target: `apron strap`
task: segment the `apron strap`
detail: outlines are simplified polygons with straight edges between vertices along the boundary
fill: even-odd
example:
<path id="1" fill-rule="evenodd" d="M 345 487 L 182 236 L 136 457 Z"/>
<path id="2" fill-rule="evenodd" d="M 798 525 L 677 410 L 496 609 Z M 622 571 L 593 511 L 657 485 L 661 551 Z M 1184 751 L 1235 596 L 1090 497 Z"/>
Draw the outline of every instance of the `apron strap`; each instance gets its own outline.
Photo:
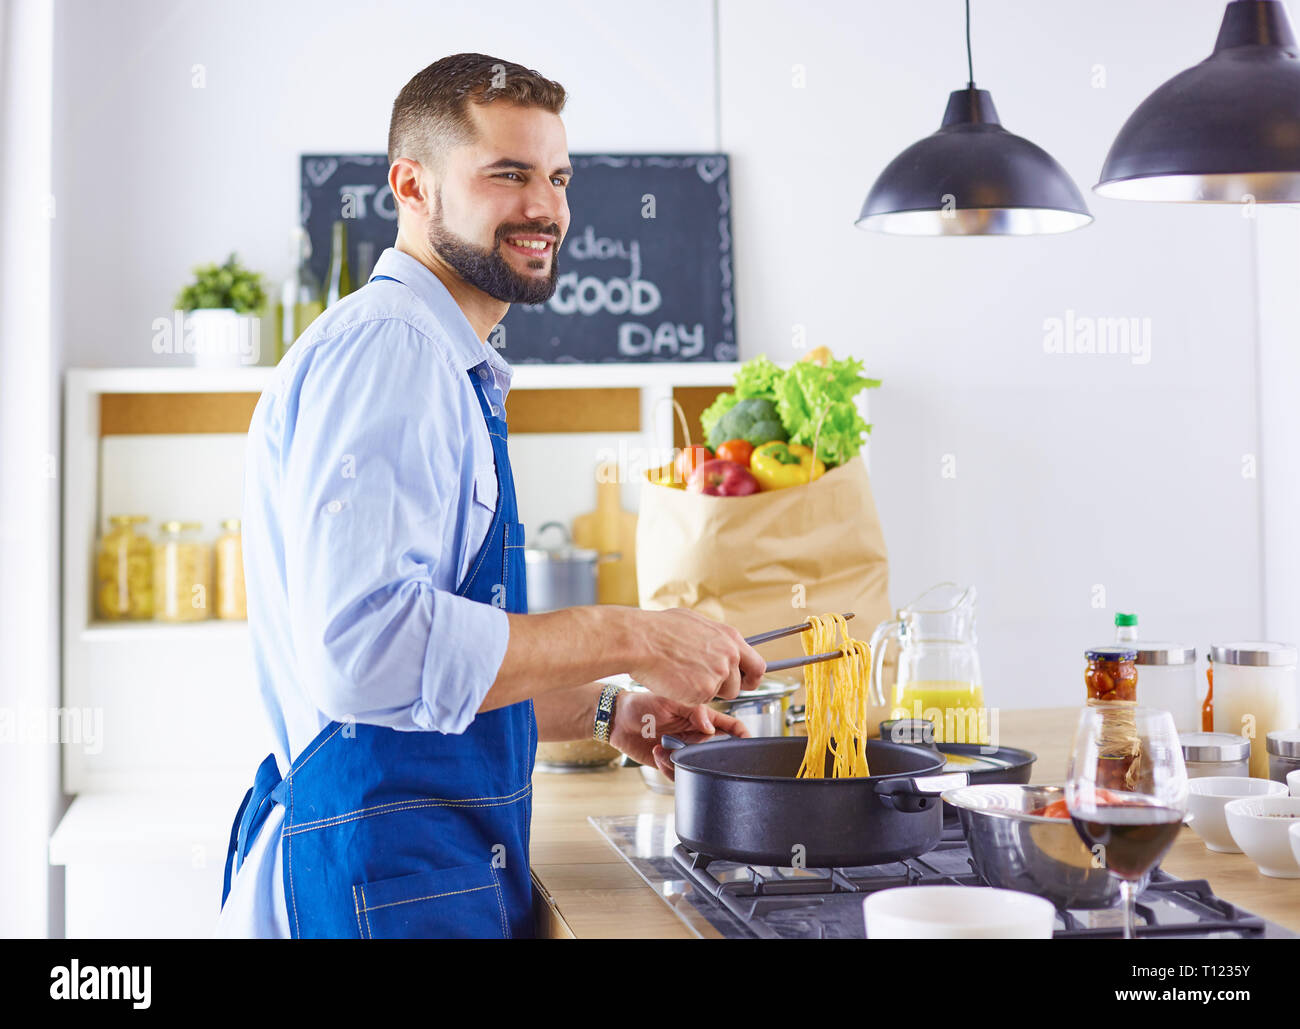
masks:
<path id="1" fill-rule="evenodd" d="M 246 794 L 233 823 L 224 873 L 223 894 L 222 901 L 223 907 L 230 890 L 232 870 L 238 871 L 241 867 L 251 841 L 255 839 L 274 805 L 284 792 L 281 788 L 282 781 L 274 753 L 266 757 L 257 770 L 254 785 Z"/>

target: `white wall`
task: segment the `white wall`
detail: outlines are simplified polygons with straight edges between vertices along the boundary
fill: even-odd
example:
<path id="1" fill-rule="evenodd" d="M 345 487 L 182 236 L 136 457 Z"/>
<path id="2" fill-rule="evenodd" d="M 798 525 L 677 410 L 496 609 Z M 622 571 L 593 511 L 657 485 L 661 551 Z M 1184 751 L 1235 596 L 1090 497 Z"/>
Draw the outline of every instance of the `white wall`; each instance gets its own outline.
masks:
<path id="1" fill-rule="evenodd" d="M 1145 634 L 1195 643 L 1262 632 L 1259 481 L 1241 477 L 1242 455 L 1258 452 L 1252 223 L 1230 209 L 1127 204 L 1086 196 L 1098 222 L 1077 233 L 1042 239 L 898 239 L 861 233 L 852 223 L 875 175 L 897 151 L 937 127 L 949 91 L 965 84 L 960 0 L 913 5 L 835 0 L 719 0 L 717 63 L 710 0 L 653 4 L 376 2 L 365 6 L 297 0 L 182 5 L 154 0 L 114 4 L 67 0 L 59 5 L 56 122 L 58 332 L 70 366 L 157 364 L 147 332 L 193 264 L 237 249 L 250 264 L 278 276 L 288 269 L 283 243 L 296 209 L 297 154 L 312 150 L 382 150 L 393 96 L 413 73 L 444 54 L 477 49 L 539 68 L 571 91 L 566 117 L 571 150 L 724 150 L 732 155 L 739 337 L 742 354 L 791 359 L 792 326 L 806 325 L 809 342 L 862 356 L 885 387 L 873 394 L 872 468 L 899 604 L 940 578 L 974 582 L 981 592 L 981 641 L 990 701 L 1012 707 L 1075 703 L 1081 694 L 1081 648 L 1110 636 L 1114 608 L 1139 610 Z M 1223 0 L 1186 0 L 1172 19 L 1165 0 L 1099 0 L 1091 5 L 975 4 L 976 82 L 992 91 L 1005 125 L 1050 150 L 1086 192 L 1126 114 L 1160 81 L 1210 52 Z M 1152 360 L 1140 366 L 1120 357 L 1045 355 L 1042 321 L 1070 310 L 1084 316 L 1151 318 Z M 527 523 L 573 513 L 524 496 Z M 206 88 L 191 88 L 193 65 L 204 65 Z M 793 65 L 803 65 L 807 88 L 792 88 Z M 941 477 L 943 456 L 955 458 L 956 478 Z M 1095 585 L 1105 587 L 1105 609 L 1093 608 Z"/>
<path id="2" fill-rule="evenodd" d="M 1260 632 L 1259 480 L 1242 479 L 1241 455 L 1257 451 L 1252 223 L 1235 210 L 1101 200 L 1089 191 L 1115 133 L 1136 104 L 1164 79 L 1209 54 L 1222 12 L 1221 0 L 1170 3 L 1108 0 L 1087 5 L 986 3 L 974 4 L 975 82 L 991 91 L 1005 127 L 1047 148 L 1084 189 L 1096 223 L 1076 233 L 1044 238 L 905 239 L 863 233 L 852 225 L 875 174 L 901 149 L 937 128 L 949 91 L 965 86 L 962 3 L 905 4 L 722 2 L 720 22 L 723 148 L 734 155 L 738 329 L 742 353 L 788 353 L 793 325 L 806 325 L 808 343 L 860 355 L 885 386 L 872 395 L 874 484 L 890 554 L 896 604 L 943 578 L 975 583 L 980 592 L 981 651 L 990 702 L 1014 707 L 1075 703 L 1082 694 L 1081 649 L 1111 636 L 1114 609 L 1139 611 L 1144 635 L 1196 644 Z M 1151 319 L 1151 360 L 1140 366 L 1123 357 L 1044 354 L 1044 318 L 1078 315 Z M 792 87 L 794 65 L 802 65 L 807 87 Z M 943 478 L 945 454 L 955 459 L 956 478 Z M 1092 608 L 1097 584 L 1105 589 L 1105 609 Z M 1100 64 L 1105 87 L 1092 85 Z"/>

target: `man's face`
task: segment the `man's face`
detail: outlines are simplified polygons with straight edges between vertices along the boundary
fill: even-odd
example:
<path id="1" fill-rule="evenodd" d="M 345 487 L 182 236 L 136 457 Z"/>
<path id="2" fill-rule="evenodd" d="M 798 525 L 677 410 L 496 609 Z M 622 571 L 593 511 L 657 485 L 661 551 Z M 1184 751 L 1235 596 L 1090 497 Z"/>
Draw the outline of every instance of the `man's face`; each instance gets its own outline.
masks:
<path id="1" fill-rule="evenodd" d="M 499 101 L 488 105 L 467 105 L 479 133 L 476 142 L 454 149 L 447 157 L 444 177 L 437 187 L 427 233 L 430 248 L 468 283 L 504 303 L 542 304 L 554 294 L 558 277 L 557 251 L 570 224 L 566 193 L 571 172 L 564 129 L 559 116 L 538 108 L 525 108 Z"/>

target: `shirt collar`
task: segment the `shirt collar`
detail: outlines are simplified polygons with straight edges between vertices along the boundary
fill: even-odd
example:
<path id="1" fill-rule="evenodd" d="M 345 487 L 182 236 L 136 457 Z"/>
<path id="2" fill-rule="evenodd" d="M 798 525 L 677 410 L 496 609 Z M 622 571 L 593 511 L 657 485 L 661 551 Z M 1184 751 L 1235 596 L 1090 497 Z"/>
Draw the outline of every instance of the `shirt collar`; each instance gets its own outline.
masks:
<path id="1" fill-rule="evenodd" d="M 503 392 L 508 387 L 513 370 L 496 349 L 478 338 L 464 313 L 440 279 L 424 264 L 409 254 L 391 247 L 384 250 L 373 267 L 371 281 L 378 275 L 388 275 L 404 283 L 425 303 L 444 330 L 457 366 L 465 370 L 471 369 L 486 361 L 502 381 Z"/>

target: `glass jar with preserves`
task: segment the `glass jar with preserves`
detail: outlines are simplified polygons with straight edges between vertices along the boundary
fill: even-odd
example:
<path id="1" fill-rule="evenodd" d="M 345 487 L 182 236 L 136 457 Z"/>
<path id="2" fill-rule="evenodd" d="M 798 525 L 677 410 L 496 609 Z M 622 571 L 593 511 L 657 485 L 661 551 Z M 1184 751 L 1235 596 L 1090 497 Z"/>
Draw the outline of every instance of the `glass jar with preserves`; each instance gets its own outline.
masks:
<path id="1" fill-rule="evenodd" d="M 160 537 L 154 546 L 154 605 L 156 618 L 169 621 L 190 621 L 208 619 L 210 615 L 212 584 L 212 547 L 200 539 L 201 523 L 169 521 L 162 524 Z"/>
<path id="2" fill-rule="evenodd" d="M 110 530 L 99 541 L 96 556 L 96 613 L 99 618 L 107 620 L 138 620 L 153 618 L 153 547 L 148 537 L 136 532 L 134 527 L 149 521 L 146 515 L 114 515 L 109 518 Z"/>
<path id="3" fill-rule="evenodd" d="M 218 536 L 215 546 L 216 580 L 216 616 L 221 619 L 242 620 L 247 618 L 246 599 L 240 523 L 240 519 L 231 518 L 221 521 L 223 532 Z"/>
<path id="4" fill-rule="evenodd" d="M 1112 790 L 1130 790 L 1138 770 L 1136 764 L 1141 749 L 1134 716 L 1129 714 L 1129 709 L 1136 710 L 1137 682 L 1136 650 L 1127 646 L 1105 646 L 1085 650 L 1087 665 L 1085 676 L 1088 706 L 1101 705 L 1110 709 L 1110 716 L 1106 718 L 1098 741 L 1101 751 L 1098 757 L 1098 786 Z"/>
<path id="5" fill-rule="evenodd" d="M 1089 649 L 1084 653 L 1088 663 L 1085 677 L 1088 703 L 1118 701 L 1136 703 L 1138 674 L 1136 665 L 1137 653 L 1135 648 L 1112 646 Z"/>

